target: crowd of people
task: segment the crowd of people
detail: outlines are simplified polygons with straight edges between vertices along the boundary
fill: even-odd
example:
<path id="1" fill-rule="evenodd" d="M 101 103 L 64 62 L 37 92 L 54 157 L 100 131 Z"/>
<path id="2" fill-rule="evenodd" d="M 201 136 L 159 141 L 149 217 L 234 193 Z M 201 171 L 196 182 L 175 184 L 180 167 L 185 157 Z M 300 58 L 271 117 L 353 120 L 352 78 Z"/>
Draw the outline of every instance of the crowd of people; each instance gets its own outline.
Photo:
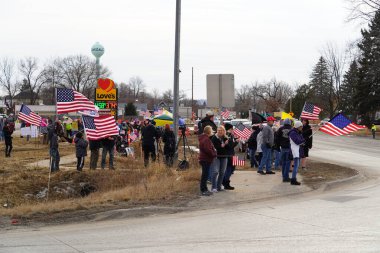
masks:
<path id="1" fill-rule="evenodd" d="M 247 141 L 248 151 L 248 155 L 250 162 L 250 167 L 257 169 L 257 173 L 263 175 L 271 175 L 277 173 L 273 170 L 281 170 L 282 174 L 282 181 L 295 185 L 301 184 L 297 179 L 297 174 L 300 167 L 306 170 L 306 160 L 309 155 L 309 151 L 312 147 L 312 139 L 313 131 L 307 119 L 302 119 L 302 121 L 287 119 L 283 120 L 281 127 L 274 127 L 276 119 L 270 115 L 264 123 L 256 124 L 252 126 L 252 133 Z M 202 195 L 209 196 L 220 191 L 229 190 L 234 190 L 230 183 L 230 179 L 235 169 L 232 161 L 235 154 L 235 148 L 240 140 L 234 136 L 232 124 L 227 123 L 218 127 L 214 124 L 214 115 L 211 110 L 198 124 L 199 142 L 199 162 L 202 168 L 202 172 L 200 184 L 200 190 Z M 211 183 L 211 190 L 208 189 L 207 184 L 208 179 Z"/>

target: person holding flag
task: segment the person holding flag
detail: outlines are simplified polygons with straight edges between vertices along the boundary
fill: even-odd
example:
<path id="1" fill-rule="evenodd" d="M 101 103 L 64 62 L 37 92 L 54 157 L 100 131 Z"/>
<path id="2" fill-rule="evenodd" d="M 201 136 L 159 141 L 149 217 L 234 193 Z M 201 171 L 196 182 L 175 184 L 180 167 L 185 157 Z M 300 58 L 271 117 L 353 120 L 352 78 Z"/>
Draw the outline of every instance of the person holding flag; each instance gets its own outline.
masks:
<path id="1" fill-rule="evenodd" d="M 302 130 L 303 126 L 302 122 L 298 121 L 297 120 L 294 124 L 294 128 L 289 132 L 289 137 L 291 149 L 291 153 L 293 158 L 294 164 L 294 169 L 293 167 L 291 182 L 290 180 L 291 185 L 301 185 L 301 183 L 297 181 L 297 174 L 300 163 L 300 158 L 303 157 L 303 153 L 304 149 L 303 150 L 303 145 L 305 145 L 305 141 L 302 135 Z"/>
<path id="2" fill-rule="evenodd" d="M 306 170 L 306 167 L 307 157 L 309 157 L 309 151 L 312 147 L 313 137 L 313 132 L 311 127 L 309 124 L 309 120 L 307 119 L 302 119 L 303 128 L 302 129 L 302 133 L 303 137 L 305 140 L 305 144 L 303 147 L 304 151 L 303 156 L 301 160 L 302 168 L 304 170 Z"/>

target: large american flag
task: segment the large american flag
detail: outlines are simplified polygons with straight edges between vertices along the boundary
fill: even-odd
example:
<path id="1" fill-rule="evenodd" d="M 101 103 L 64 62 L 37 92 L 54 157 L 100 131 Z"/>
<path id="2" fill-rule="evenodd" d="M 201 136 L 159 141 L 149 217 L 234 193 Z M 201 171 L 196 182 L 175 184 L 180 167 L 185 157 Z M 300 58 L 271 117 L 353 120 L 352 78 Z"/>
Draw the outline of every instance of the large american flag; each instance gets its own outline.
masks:
<path id="1" fill-rule="evenodd" d="M 307 101 L 305 104 L 302 112 L 300 118 L 304 119 L 317 120 L 319 119 L 319 115 L 322 110 L 322 109 L 316 106 L 311 103 L 307 103 Z"/>
<path id="2" fill-rule="evenodd" d="M 222 110 L 220 114 L 221 114 L 221 116 L 225 119 L 229 118 L 230 112 L 229 113 L 228 109 L 224 109 L 226 110 Z"/>
<path id="3" fill-rule="evenodd" d="M 95 140 L 104 138 L 116 135 L 120 134 L 119 133 L 115 120 L 113 116 L 104 116 L 94 117 L 86 116 L 82 116 L 83 120 L 83 127 L 84 125 L 86 135 L 89 140 Z"/>
<path id="4" fill-rule="evenodd" d="M 239 123 L 233 131 L 235 136 L 236 136 L 243 140 L 249 139 L 249 138 L 252 133 L 252 131 L 243 124 L 241 123 Z"/>
<path id="5" fill-rule="evenodd" d="M 94 103 L 82 94 L 72 89 L 61 88 L 57 88 L 57 99 L 56 103 L 57 109 L 57 114 L 62 114 L 70 112 L 85 111 L 97 111 L 95 108 Z"/>
<path id="6" fill-rule="evenodd" d="M 243 159 L 241 159 L 237 156 L 233 156 L 232 159 L 232 165 L 235 166 L 242 166 L 242 168 L 245 164 L 245 160 Z"/>
<path id="7" fill-rule="evenodd" d="M 358 125 L 354 123 L 344 116 L 344 115 L 340 113 L 335 116 L 332 119 L 319 129 L 321 131 L 330 135 L 336 136 L 345 135 L 356 131 L 361 129 L 365 129 L 367 127 L 360 125 Z"/>
<path id="8" fill-rule="evenodd" d="M 18 115 L 18 119 L 21 120 L 22 120 L 32 125 L 40 126 L 42 120 L 41 116 L 40 116 L 32 111 L 31 110 L 30 108 L 25 105 L 22 105 L 20 111 Z"/>

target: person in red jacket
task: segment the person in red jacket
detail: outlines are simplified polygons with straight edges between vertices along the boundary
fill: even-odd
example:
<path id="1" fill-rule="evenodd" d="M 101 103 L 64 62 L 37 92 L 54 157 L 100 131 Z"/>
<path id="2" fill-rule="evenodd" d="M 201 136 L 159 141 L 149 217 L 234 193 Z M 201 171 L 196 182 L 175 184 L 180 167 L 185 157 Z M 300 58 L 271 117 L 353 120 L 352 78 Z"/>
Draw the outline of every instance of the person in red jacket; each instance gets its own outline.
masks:
<path id="1" fill-rule="evenodd" d="M 206 126 L 203 131 L 203 134 L 202 134 L 198 136 L 199 142 L 199 162 L 202 167 L 202 174 L 201 178 L 200 185 L 201 194 L 204 196 L 208 196 L 212 195 L 212 192 L 208 191 L 207 184 L 207 180 L 209 175 L 210 167 L 217 155 L 216 151 L 210 139 L 210 138 L 213 134 L 213 131 L 211 126 Z"/>

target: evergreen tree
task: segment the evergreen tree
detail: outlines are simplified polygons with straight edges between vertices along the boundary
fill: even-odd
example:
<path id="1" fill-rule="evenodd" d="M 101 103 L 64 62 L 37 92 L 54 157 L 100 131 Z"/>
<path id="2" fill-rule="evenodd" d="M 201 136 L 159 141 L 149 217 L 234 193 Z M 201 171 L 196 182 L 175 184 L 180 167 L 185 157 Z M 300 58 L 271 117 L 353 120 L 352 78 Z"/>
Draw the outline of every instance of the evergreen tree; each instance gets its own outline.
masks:
<path id="1" fill-rule="evenodd" d="M 313 69 L 310 79 L 309 85 L 311 90 L 310 92 L 311 98 L 310 102 L 312 102 L 322 108 L 323 110 L 320 114 L 324 115 L 328 114 L 331 118 L 334 113 L 336 101 L 335 91 L 332 82 L 331 74 L 329 70 L 326 60 L 321 56 L 318 62 Z"/>
<path id="2" fill-rule="evenodd" d="M 347 116 L 351 116 L 352 120 L 356 121 L 357 111 L 357 107 L 355 106 L 354 97 L 357 92 L 358 82 L 359 78 L 358 71 L 358 65 L 355 59 L 351 64 L 348 71 L 345 73 L 341 88 L 341 94 L 340 110 L 342 110 L 346 115 Z"/>
<path id="3" fill-rule="evenodd" d="M 137 116 L 137 113 L 136 108 L 134 104 L 130 102 L 131 103 L 126 104 L 125 107 L 125 116 Z"/>
<path id="4" fill-rule="evenodd" d="M 310 86 L 306 84 L 304 84 L 296 89 L 294 98 L 293 96 L 292 99 L 292 111 L 296 117 L 300 116 L 301 113 L 304 105 L 306 101 L 310 101 L 311 100 L 310 91 Z M 288 100 L 285 108 L 289 108 L 289 113 L 290 111 L 290 100 Z"/>
<path id="5" fill-rule="evenodd" d="M 374 19 L 370 23 L 368 29 L 363 29 L 361 32 L 363 37 L 358 46 L 361 51 L 361 58 L 359 61 L 359 71 L 358 88 L 354 98 L 355 105 L 357 106 L 365 125 L 370 125 L 370 121 L 374 119 L 375 113 L 380 107 L 380 10 L 376 12 Z"/>

